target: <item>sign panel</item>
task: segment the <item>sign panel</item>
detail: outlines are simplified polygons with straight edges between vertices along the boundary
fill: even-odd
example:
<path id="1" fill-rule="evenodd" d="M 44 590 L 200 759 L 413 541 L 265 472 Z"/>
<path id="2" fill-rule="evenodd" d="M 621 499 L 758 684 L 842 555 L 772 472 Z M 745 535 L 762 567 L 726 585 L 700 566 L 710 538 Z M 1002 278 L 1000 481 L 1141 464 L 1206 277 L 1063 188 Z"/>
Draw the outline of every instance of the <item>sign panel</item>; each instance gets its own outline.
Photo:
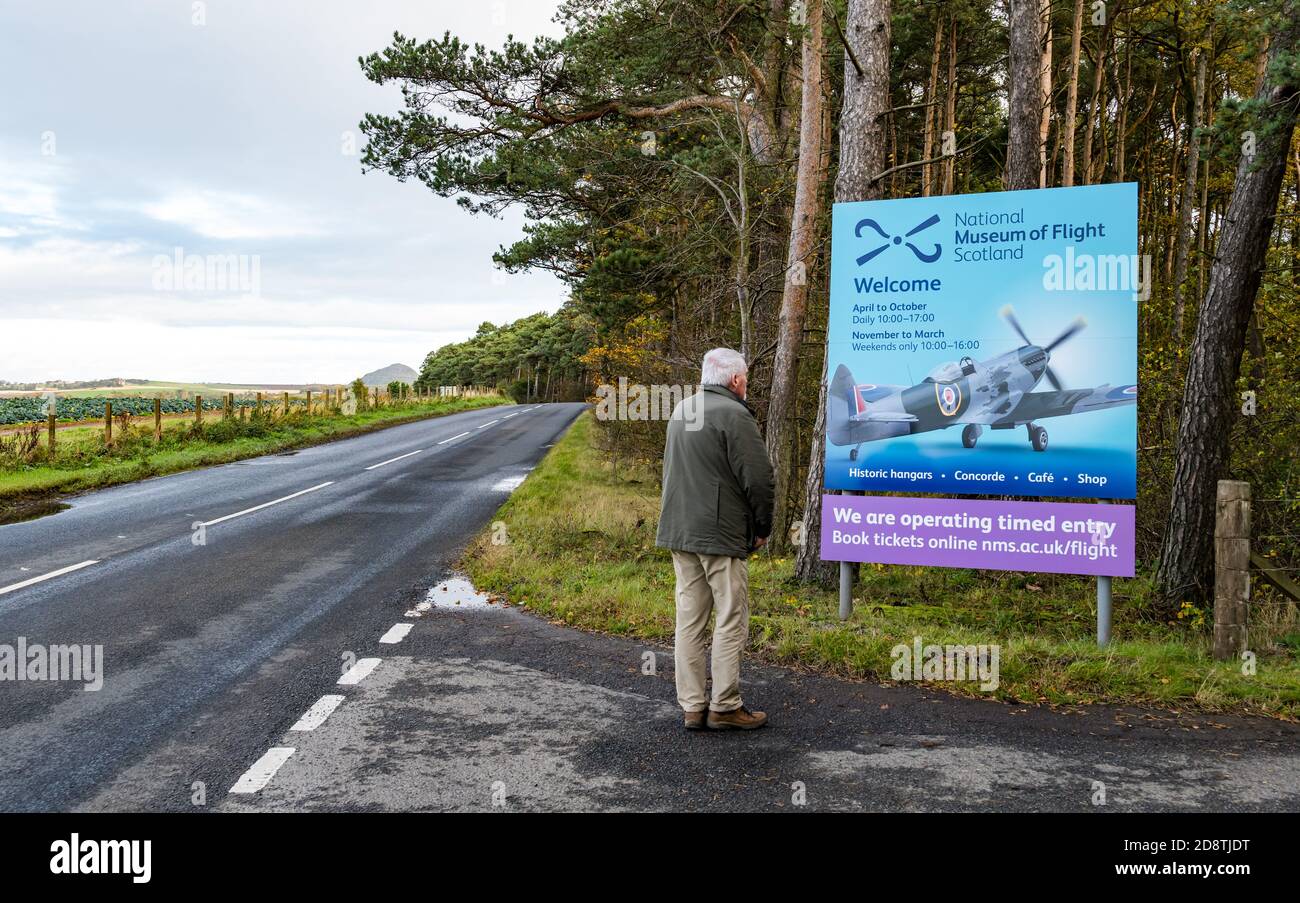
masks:
<path id="1" fill-rule="evenodd" d="M 1129 505 L 829 495 L 823 496 L 821 554 L 823 560 L 850 561 L 1129 577 L 1134 575 L 1135 508 Z"/>
<path id="2" fill-rule="evenodd" d="M 838 204 L 833 208 L 825 484 L 827 489 L 940 493 L 952 495 L 1020 495 L 1130 499 L 1136 495 L 1137 301 L 1149 283 L 1137 257 L 1137 190 L 1134 182 L 1081 187 Z"/>

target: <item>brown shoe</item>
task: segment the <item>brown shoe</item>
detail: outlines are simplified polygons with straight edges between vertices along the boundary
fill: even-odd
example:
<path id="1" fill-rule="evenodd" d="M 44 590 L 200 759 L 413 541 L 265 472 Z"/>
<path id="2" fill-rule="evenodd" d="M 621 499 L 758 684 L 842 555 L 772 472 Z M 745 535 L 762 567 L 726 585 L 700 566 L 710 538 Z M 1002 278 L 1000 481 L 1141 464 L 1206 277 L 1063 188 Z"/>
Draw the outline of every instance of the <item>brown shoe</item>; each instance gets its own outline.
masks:
<path id="1" fill-rule="evenodd" d="M 684 725 L 686 730 L 701 730 L 705 728 L 706 722 L 706 712 L 702 711 L 696 712 L 685 712 L 684 717 Z"/>
<path id="2" fill-rule="evenodd" d="M 735 729 L 744 730 L 751 730 L 763 727 L 767 722 L 767 715 L 763 712 L 752 712 L 743 706 L 735 710 L 727 712 L 717 712 L 710 709 L 707 718 L 707 724 L 710 729 L 721 730 Z"/>

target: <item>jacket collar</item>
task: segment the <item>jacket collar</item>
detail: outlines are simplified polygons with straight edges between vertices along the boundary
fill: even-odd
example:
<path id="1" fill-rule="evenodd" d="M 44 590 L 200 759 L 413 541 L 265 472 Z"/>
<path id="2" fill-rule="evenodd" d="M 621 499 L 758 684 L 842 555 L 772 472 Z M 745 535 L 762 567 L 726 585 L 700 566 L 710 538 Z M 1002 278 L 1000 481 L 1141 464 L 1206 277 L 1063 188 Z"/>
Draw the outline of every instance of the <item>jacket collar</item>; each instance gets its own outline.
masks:
<path id="1" fill-rule="evenodd" d="M 743 399 L 726 386 L 715 384 L 702 384 L 699 390 L 715 393 L 731 399 L 742 405 L 750 414 L 756 416 L 753 408 Z"/>

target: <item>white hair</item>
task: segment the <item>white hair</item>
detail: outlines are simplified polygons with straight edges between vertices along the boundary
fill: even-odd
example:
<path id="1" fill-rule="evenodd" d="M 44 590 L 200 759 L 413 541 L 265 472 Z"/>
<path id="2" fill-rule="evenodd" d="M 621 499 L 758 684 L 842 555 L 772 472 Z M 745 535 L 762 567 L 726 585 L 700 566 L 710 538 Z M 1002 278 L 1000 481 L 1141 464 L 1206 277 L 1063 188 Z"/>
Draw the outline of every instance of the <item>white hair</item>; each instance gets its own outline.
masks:
<path id="1" fill-rule="evenodd" d="M 741 353 L 728 348 L 714 348 L 703 357 L 701 380 L 702 385 L 715 385 L 728 386 L 733 377 L 747 374 L 747 365 Z"/>

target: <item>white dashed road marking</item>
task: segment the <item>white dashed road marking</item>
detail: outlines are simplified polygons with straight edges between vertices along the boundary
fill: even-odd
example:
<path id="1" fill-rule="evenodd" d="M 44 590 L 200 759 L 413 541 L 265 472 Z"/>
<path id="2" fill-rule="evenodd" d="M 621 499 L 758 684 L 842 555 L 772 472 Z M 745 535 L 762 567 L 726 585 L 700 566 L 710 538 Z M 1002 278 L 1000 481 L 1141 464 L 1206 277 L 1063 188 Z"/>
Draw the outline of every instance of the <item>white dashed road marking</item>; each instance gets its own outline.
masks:
<path id="1" fill-rule="evenodd" d="M 208 527 L 226 521 L 284 502 L 321 489 L 333 484 L 333 480 L 323 483 L 284 497 L 263 504 L 199 524 L 204 527 Z"/>
<path id="2" fill-rule="evenodd" d="M 0 588 L 0 595 L 4 594 L 41 582 L 99 563 L 99 560 L 89 560 L 77 564 L 68 566 L 51 572 Z"/>
<path id="3" fill-rule="evenodd" d="M 437 443 L 439 445 L 447 443 L 463 437 L 469 435 L 469 431 L 463 432 L 457 435 L 441 441 Z"/>
<path id="4" fill-rule="evenodd" d="M 411 623 L 396 623 L 380 638 L 379 642 L 385 644 L 394 644 L 398 643 L 409 633 L 413 626 Z"/>
<path id="5" fill-rule="evenodd" d="M 494 424 L 500 422 L 499 418 L 494 420 L 490 421 L 479 426 L 477 429 L 481 429 L 489 427 Z"/>
<path id="6" fill-rule="evenodd" d="M 279 769 L 295 753 L 295 748 L 287 747 L 272 747 L 246 771 L 231 789 L 229 793 L 251 794 L 262 790 Z"/>
<path id="7" fill-rule="evenodd" d="M 289 730 L 293 731 L 311 731 L 320 726 L 345 698 L 343 695 L 330 694 L 324 696 L 313 705 Z"/>
<path id="8" fill-rule="evenodd" d="M 359 660 L 336 682 L 340 685 L 356 685 L 366 678 L 382 661 L 378 658 L 364 658 Z"/>
<path id="9" fill-rule="evenodd" d="M 379 468 L 392 463 L 399 461 L 417 454 L 421 453 L 424 449 L 417 449 L 415 451 L 392 458 L 364 468 L 364 470 L 368 471 Z"/>

